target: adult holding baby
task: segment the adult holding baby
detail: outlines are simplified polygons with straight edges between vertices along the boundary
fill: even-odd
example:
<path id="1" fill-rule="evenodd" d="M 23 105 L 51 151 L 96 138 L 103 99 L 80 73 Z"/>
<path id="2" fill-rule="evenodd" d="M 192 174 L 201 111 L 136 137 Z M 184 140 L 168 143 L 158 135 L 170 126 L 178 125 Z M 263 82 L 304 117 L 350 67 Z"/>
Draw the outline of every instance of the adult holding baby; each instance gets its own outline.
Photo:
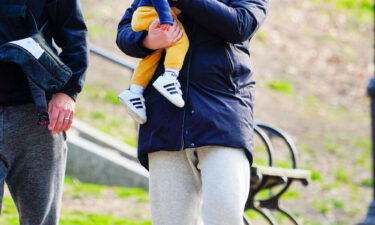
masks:
<path id="1" fill-rule="evenodd" d="M 264 0 L 179 0 L 170 4 L 182 11 L 179 18 L 191 43 L 178 79 L 181 84 L 185 105 L 182 109 L 175 106 L 150 85 L 144 91 L 147 110 L 147 123 L 141 126 L 139 134 L 138 156 L 141 164 L 150 171 L 150 192 L 152 220 L 154 225 L 197 225 L 201 217 L 205 225 L 241 225 L 244 207 L 248 195 L 250 179 L 250 166 L 252 162 L 253 136 L 253 126 L 254 82 L 249 65 L 249 41 L 264 20 L 269 2 Z M 124 53 L 134 57 L 145 58 L 154 52 L 173 44 L 180 31 L 173 26 L 170 30 L 164 31 L 154 22 L 147 31 L 134 32 L 131 27 L 132 16 L 139 4 L 139 0 L 135 0 L 133 4 L 126 12 L 119 25 L 117 44 Z M 162 57 L 154 74 L 152 82 L 165 72 Z M 163 34 L 165 39 L 160 38 Z"/>

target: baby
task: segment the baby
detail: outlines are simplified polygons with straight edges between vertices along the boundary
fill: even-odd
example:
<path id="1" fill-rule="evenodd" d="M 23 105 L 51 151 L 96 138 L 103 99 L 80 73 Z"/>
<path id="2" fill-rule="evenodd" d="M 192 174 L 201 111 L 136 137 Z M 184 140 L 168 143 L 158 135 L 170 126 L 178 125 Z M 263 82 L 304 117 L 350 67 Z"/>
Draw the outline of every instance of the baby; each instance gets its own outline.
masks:
<path id="1" fill-rule="evenodd" d="M 182 68 L 184 59 L 189 47 L 189 41 L 181 23 L 177 19 L 177 15 L 181 12 L 177 8 L 169 6 L 168 0 L 141 0 L 136 11 L 134 12 L 131 23 L 132 29 L 136 32 L 149 29 L 149 27 L 154 20 L 159 19 L 161 30 L 168 31 L 176 21 L 184 31 L 181 39 L 171 46 L 165 49 L 166 53 L 164 64 L 165 70 L 164 74 L 157 78 L 153 85 L 163 96 L 176 106 L 182 108 L 185 103 L 183 99 L 179 81 L 178 80 L 179 72 Z M 125 107 L 130 116 L 139 123 L 143 124 L 147 121 L 145 101 L 143 94 L 144 90 L 151 80 L 157 68 L 158 64 L 164 50 L 160 48 L 142 60 L 134 72 L 130 87 L 119 95 L 119 100 Z"/>

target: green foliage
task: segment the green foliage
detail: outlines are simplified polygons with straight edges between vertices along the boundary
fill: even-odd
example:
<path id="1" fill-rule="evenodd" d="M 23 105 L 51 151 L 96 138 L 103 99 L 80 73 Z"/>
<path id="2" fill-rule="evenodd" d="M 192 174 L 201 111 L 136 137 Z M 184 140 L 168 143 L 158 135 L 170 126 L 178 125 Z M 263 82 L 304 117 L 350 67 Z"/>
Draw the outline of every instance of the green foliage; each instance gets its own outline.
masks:
<path id="1" fill-rule="evenodd" d="M 322 2 L 331 4 L 336 10 L 337 11 L 349 15 L 355 20 L 359 22 L 371 22 L 373 21 L 374 13 L 374 4 L 372 0 L 311 0 L 314 2 L 318 3 L 322 3 Z"/>
<path id="2" fill-rule="evenodd" d="M 138 202 L 147 202 L 149 201 L 148 194 L 145 190 L 136 188 L 126 188 L 117 187 L 115 189 L 117 193 L 117 197 L 122 198 L 127 198 L 131 197 L 136 198 Z"/>
<path id="3" fill-rule="evenodd" d="M 90 113 L 90 117 L 93 119 L 104 119 L 106 118 L 106 114 L 102 112 L 95 111 Z"/>
<path id="4" fill-rule="evenodd" d="M 75 212 L 66 212 L 61 219 L 60 222 L 61 225 L 111 225 L 151 225 L 150 221 L 137 222 L 137 221 L 123 219 L 106 215 L 94 214 L 87 214 L 83 212 L 77 211 L 73 211 Z"/>
<path id="5" fill-rule="evenodd" d="M 353 217 L 363 213 L 362 211 L 364 210 L 360 208 L 355 208 L 357 209 L 350 209 L 348 213 L 349 216 Z"/>
<path id="6" fill-rule="evenodd" d="M 371 148 L 371 142 L 369 138 L 367 139 L 357 139 L 355 143 L 355 147 L 365 150 L 370 150 Z"/>
<path id="7" fill-rule="evenodd" d="M 361 166 L 363 167 L 370 168 L 371 166 L 370 160 L 371 158 L 371 141 L 368 139 L 357 139 L 354 145 L 354 146 L 356 153 L 356 164 Z"/>
<path id="8" fill-rule="evenodd" d="M 89 108 L 83 108 L 78 104 L 76 112 L 76 116 L 83 121 L 90 123 L 94 127 L 126 143 L 131 146 L 136 147 L 137 143 L 137 133 L 135 129 L 134 121 L 131 120 L 127 117 L 121 115 L 111 114 L 110 117 L 107 109 L 101 108 L 97 108 L 93 110 Z"/>
<path id="9" fill-rule="evenodd" d="M 336 154 L 339 148 L 336 144 L 332 143 L 326 143 L 324 147 L 325 147 L 325 149 L 331 153 L 335 154 L 335 152 Z"/>
<path id="10" fill-rule="evenodd" d="M 260 216 L 256 211 L 252 210 L 249 210 L 245 211 L 245 214 L 252 220 L 260 217 Z"/>
<path id="11" fill-rule="evenodd" d="M 290 168 L 292 167 L 291 162 L 285 162 L 287 161 L 282 162 L 280 161 L 276 161 L 274 165 L 274 166 L 284 168 Z"/>
<path id="12" fill-rule="evenodd" d="M 307 154 L 311 156 L 315 156 L 313 157 L 317 156 L 318 151 L 315 149 L 310 147 L 310 146 L 303 144 L 299 144 L 298 147 L 298 149 L 300 149 L 302 153 L 300 154 Z"/>
<path id="13" fill-rule="evenodd" d="M 340 170 L 337 170 L 335 176 L 338 181 L 345 183 L 349 183 L 350 181 L 350 179 L 346 171 L 342 169 L 338 169 Z"/>
<path id="14" fill-rule="evenodd" d="M 327 200 L 321 201 L 314 200 L 310 202 L 310 205 L 316 209 L 321 213 L 323 214 L 327 214 L 330 210 L 329 205 Z"/>
<path id="15" fill-rule="evenodd" d="M 369 178 L 370 179 L 364 179 L 361 183 L 362 186 L 368 187 L 372 187 L 373 183 L 373 180 Z"/>
<path id="16" fill-rule="evenodd" d="M 281 213 L 272 213 L 275 219 L 278 224 L 283 224 L 287 221 L 289 221 L 287 216 Z"/>
<path id="17" fill-rule="evenodd" d="M 282 195 L 282 199 L 293 199 L 300 198 L 300 192 L 296 190 L 290 189 L 292 190 L 288 190 L 285 194 Z"/>
<path id="18" fill-rule="evenodd" d="M 117 98 L 118 94 L 112 91 L 102 87 L 96 86 L 94 86 L 86 84 L 83 91 L 86 94 L 84 95 L 88 95 L 91 99 L 100 100 L 103 102 L 108 103 L 115 105 L 120 105 L 120 103 Z"/>
<path id="19" fill-rule="evenodd" d="M 258 30 L 257 33 L 256 33 L 254 38 L 259 39 L 261 41 L 263 41 L 267 39 L 267 36 L 265 32 L 263 31 L 265 30 Z"/>
<path id="20" fill-rule="evenodd" d="M 5 214 L 13 214 L 17 212 L 17 210 L 12 198 L 10 197 L 5 196 L 4 198 L 3 196 L 2 207 L 2 213 Z"/>
<path id="21" fill-rule="evenodd" d="M 332 183 L 331 184 L 329 183 L 323 184 L 322 189 L 322 190 L 327 191 L 329 191 L 335 189 L 339 189 L 341 187 L 341 183 L 336 182 Z"/>
<path id="22" fill-rule="evenodd" d="M 343 209 L 345 205 L 345 203 L 343 201 L 334 199 L 333 198 L 332 203 L 334 207 L 334 208 L 339 209 Z"/>
<path id="23" fill-rule="evenodd" d="M 313 171 L 315 170 L 311 171 L 311 180 L 314 181 L 322 181 L 322 177 L 320 173 L 317 171 Z"/>
<path id="24" fill-rule="evenodd" d="M 76 198 L 81 198 L 83 194 L 84 195 L 88 195 L 99 196 L 103 193 L 104 190 L 108 189 L 108 187 L 103 185 L 99 185 L 93 184 L 83 183 L 76 179 L 75 179 L 68 176 L 65 179 L 66 184 L 68 184 L 65 188 L 64 194 L 71 195 Z"/>
<path id="25" fill-rule="evenodd" d="M 276 91 L 288 94 L 292 94 L 294 89 L 294 85 L 290 81 L 282 80 L 273 80 L 269 82 L 268 82 L 267 86 L 271 89 L 275 91 Z"/>
<path id="26" fill-rule="evenodd" d="M 138 201 L 148 201 L 147 192 L 141 189 L 117 187 L 110 187 L 101 185 L 89 184 L 80 182 L 80 181 L 69 176 L 65 176 L 65 191 L 64 195 L 73 195 L 77 194 L 82 195 L 89 195 L 99 197 L 105 191 L 112 191 L 116 193 L 119 198 L 135 198 L 140 200 Z M 113 217 L 108 215 L 94 214 L 87 213 L 79 211 L 70 211 L 63 209 L 60 224 L 63 225 L 151 225 L 151 221 L 135 221 L 122 218 Z M 5 196 L 3 199 L 3 206 L 2 214 L 0 217 L 0 224 L 5 225 L 19 225 L 17 209 L 11 197 Z"/>

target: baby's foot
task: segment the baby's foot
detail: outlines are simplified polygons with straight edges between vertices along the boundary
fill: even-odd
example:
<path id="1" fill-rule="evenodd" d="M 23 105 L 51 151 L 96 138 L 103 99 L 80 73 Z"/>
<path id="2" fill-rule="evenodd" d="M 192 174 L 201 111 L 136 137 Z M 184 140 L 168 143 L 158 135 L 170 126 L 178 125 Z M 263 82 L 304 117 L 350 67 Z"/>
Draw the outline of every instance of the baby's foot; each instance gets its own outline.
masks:
<path id="1" fill-rule="evenodd" d="M 176 78 L 169 76 L 163 76 L 165 75 L 158 77 L 156 81 L 153 84 L 154 87 L 166 98 L 177 107 L 182 108 L 185 104 L 184 99 L 183 101 L 181 87 L 179 82 Z"/>
<path id="2" fill-rule="evenodd" d="M 137 122 L 140 124 L 143 124 L 147 122 L 146 111 L 145 100 L 142 94 L 138 94 L 134 93 L 129 90 L 125 90 L 125 91 L 121 93 L 118 97 L 119 101 L 124 105 L 126 110 L 131 117 Z"/>

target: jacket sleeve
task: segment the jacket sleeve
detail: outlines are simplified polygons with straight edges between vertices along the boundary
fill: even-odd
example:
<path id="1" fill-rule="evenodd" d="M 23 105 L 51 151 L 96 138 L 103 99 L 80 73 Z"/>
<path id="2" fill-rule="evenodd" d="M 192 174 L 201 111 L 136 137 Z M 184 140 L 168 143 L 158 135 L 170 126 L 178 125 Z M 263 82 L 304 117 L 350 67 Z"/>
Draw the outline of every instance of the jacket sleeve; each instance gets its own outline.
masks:
<path id="1" fill-rule="evenodd" d="M 72 70 L 73 74 L 71 78 L 60 92 L 67 94 L 75 100 L 78 94 L 82 90 L 85 78 L 85 74 L 88 64 L 87 32 L 87 29 L 83 18 L 79 0 L 56 0 L 49 4 L 48 3 L 50 17 L 52 21 L 51 25 L 53 38 L 55 42 L 61 49 L 60 57 L 65 64 Z"/>
<path id="2" fill-rule="evenodd" d="M 260 26 L 264 20 L 267 12 L 269 0 L 230 0 L 227 5 L 217 0 L 178 0 L 175 5 L 177 7 L 185 14 L 195 22 L 205 27 L 206 29 L 222 38 L 227 42 L 236 43 L 242 42 L 248 40 L 253 36 L 255 32 Z"/>
<path id="3" fill-rule="evenodd" d="M 152 53 L 154 51 L 144 47 L 142 43 L 143 40 L 147 34 L 147 31 L 134 32 L 131 27 L 131 22 L 132 16 L 137 7 L 140 0 L 135 0 L 130 8 L 127 9 L 124 15 L 119 23 L 116 42 L 119 48 L 127 55 L 133 57 L 140 58 L 144 58 Z"/>
<path id="4" fill-rule="evenodd" d="M 160 24 L 169 24 L 173 25 L 173 18 L 170 11 L 171 11 L 169 4 L 167 0 L 152 0 L 152 3 L 156 11 L 157 11 L 160 22 Z"/>

